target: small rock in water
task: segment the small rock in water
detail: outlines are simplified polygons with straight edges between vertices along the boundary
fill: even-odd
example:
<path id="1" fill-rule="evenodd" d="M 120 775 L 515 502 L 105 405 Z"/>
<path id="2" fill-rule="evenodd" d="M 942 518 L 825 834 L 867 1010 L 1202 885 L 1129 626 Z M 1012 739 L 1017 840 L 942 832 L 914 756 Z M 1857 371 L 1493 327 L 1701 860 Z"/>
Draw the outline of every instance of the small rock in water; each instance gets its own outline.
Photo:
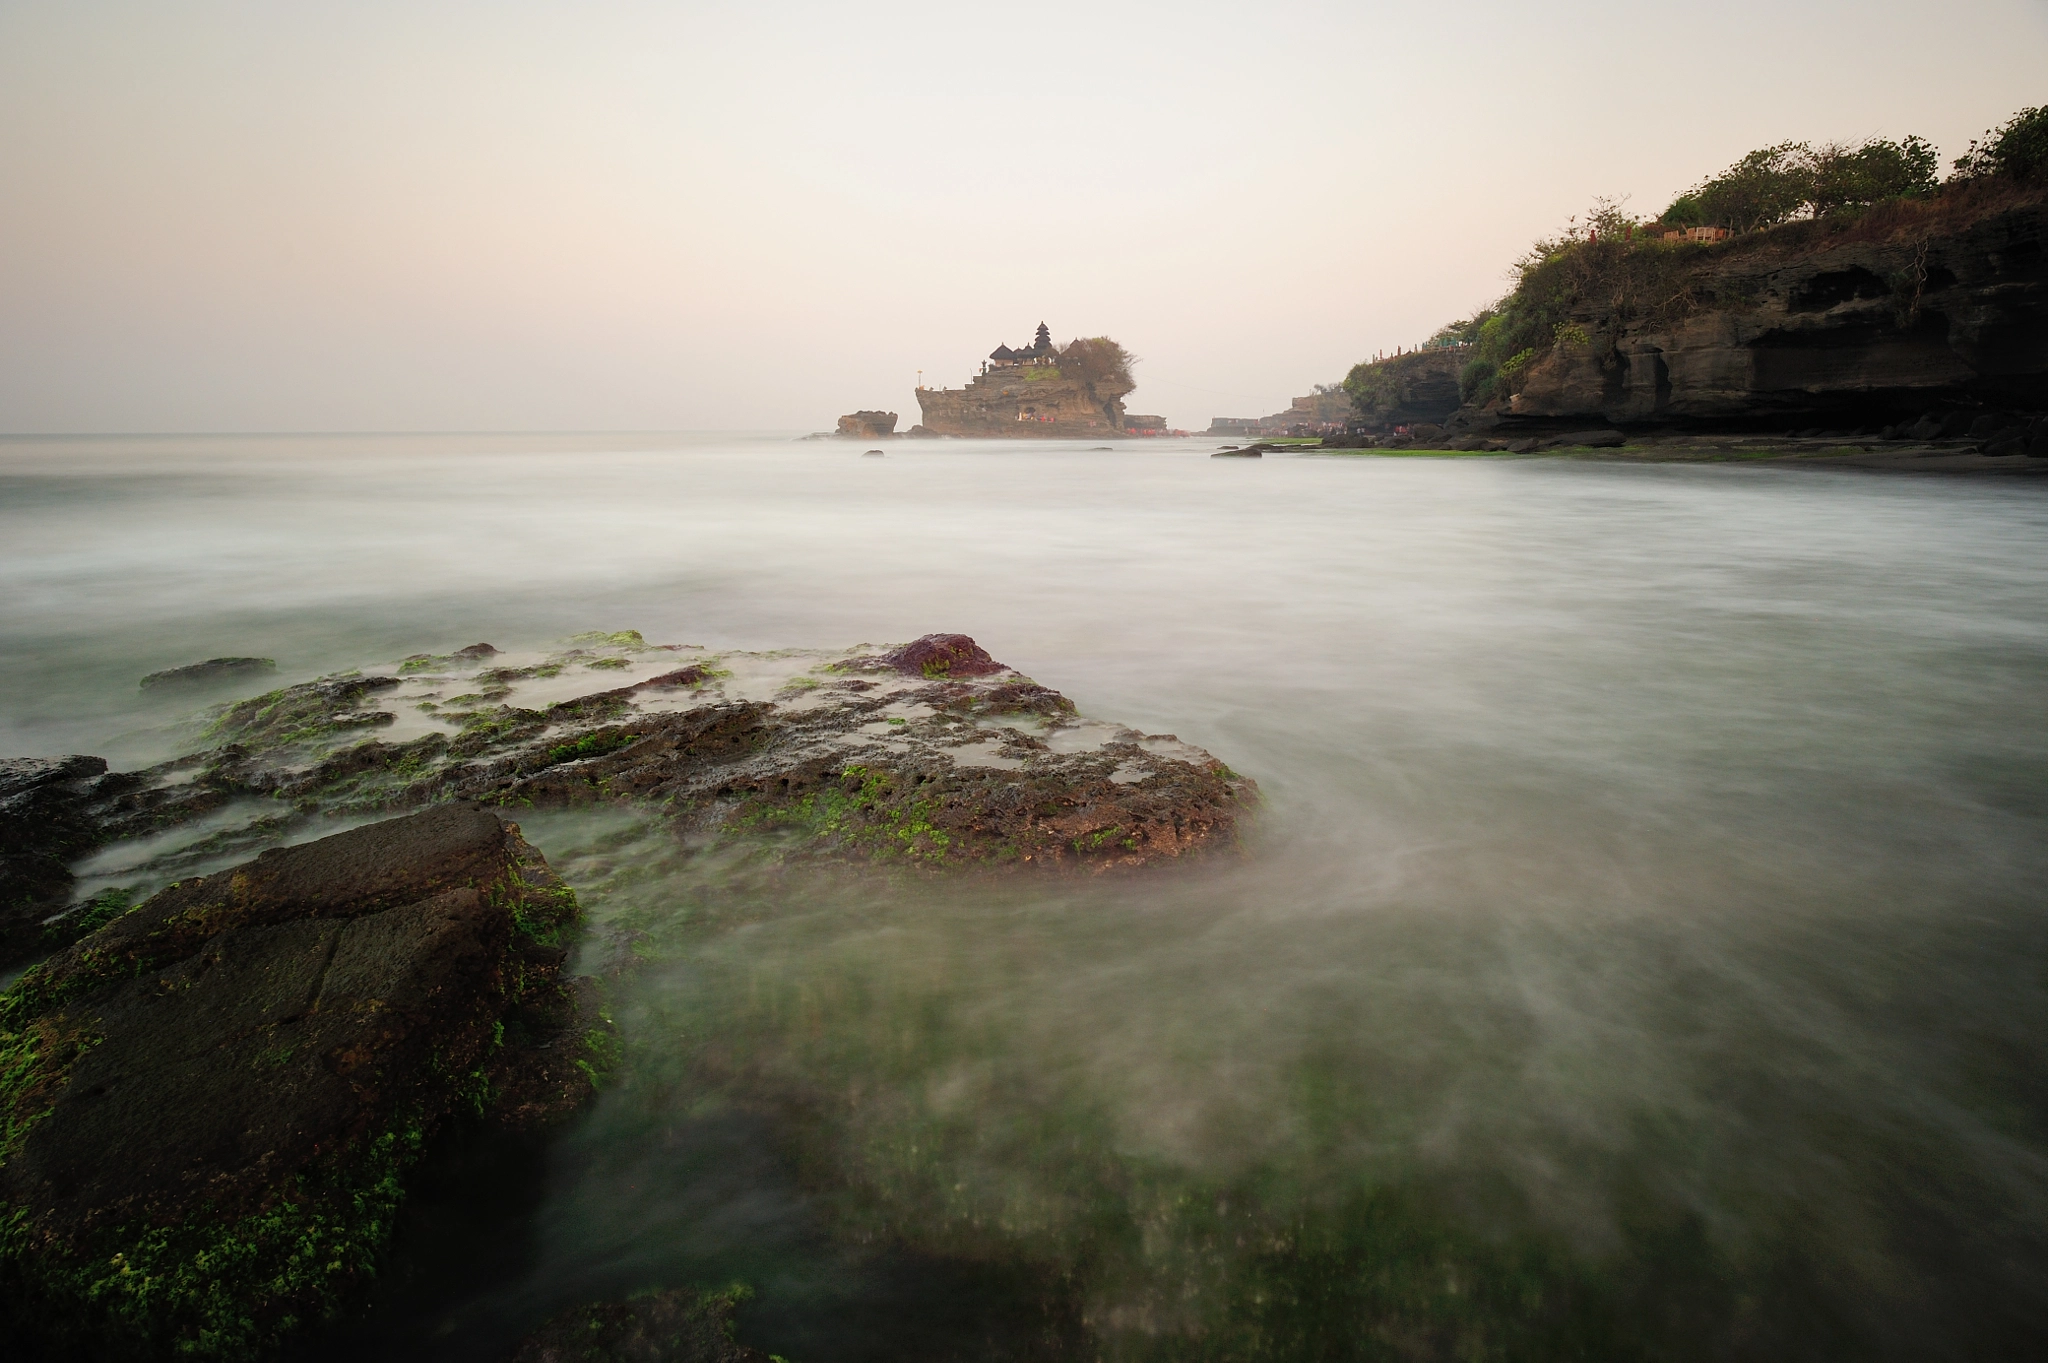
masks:
<path id="1" fill-rule="evenodd" d="M 224 657 L 152 673 L 141 678 L 139 685 L 143 689 L 199 684 L 275 672 L 278 666 L 273 659 L 252 657 Z"/>
<path id="2" fill-rule="evenodd" d="M 864 452 L 863 457 L 886 457 L 884 451 L 880 450 L 869 450 Z"/>

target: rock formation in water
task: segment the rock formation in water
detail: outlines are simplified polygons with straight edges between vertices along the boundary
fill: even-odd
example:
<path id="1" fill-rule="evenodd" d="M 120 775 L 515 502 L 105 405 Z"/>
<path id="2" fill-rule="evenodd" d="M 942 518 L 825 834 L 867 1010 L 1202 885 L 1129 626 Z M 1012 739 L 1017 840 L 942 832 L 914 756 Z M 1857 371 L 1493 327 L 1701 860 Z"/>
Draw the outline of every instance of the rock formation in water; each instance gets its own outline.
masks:
<path id="1" fill-rule="evenodd" d="M 402 660 L 394 669 L 324 677 L 216 708 L 207 748 L 140 772 L 109 774 L 95 757 L 16 765 L 19 848 L 4 865 L 21 892 L 9 926 L 16 961 L 49 950 L 94 927 L 105 906 L 71 903 L 67 860 L 112 842 L 211 815 L 223 822 L 200 842 L 160 854 L 129 877 L 143 889 L 297 835 L 329 816 L 397 812 L 460 799 L 510 806 L 647 801 L 660 806 L 690 837 L 776 861 L 834 860 L 935 872 L 962 868 L 1109 871 L 1235 846 L 1240 821 L 1255 799 L 1255 786 L 1191 744 L 1081 717 L 1068 699 L 994 660 L 965 635 L 932 635 L 893 651 L 717 653 L 681 646 L 651 646 L 632 632 L 583 636 L 563 651 L 519 657 L 482 646 Z"/>
<path id="2" fill-rule="evenodd" d="M 839 416 L 835 434 L 843 437 L 869 439 L 891 437 L 894 433 L 898 418 L 897 413 L 866 410 Z"/>
<path id="3" fill-rule="evenodd" d="M 981 372 L 962 389 L 917 389 L 924 430 L 941 435 L 1005 438 L 1098 438 L 1123 434 L 1125 427 L 1124 397 L 1136 389 L 1130 374 L 1131 359 L 1118 344 L 1105 338 L 1082 338 L 1062 349 L 1054 345 L 1043 322 L 1032 345 L 1017 351 L 1003 344 L 991 353 Z"/>
<path id="4" fill-rule="evenodd" d="M 1960 434 L 1979 420 L 2048 409 L 2048 188 L 2023 193 L 1997 188 L 1873 213 L 1860 220 L 1802 222 L 1708 246 L 1684 247 L 1686 266 L 1662 284 L 1654 307 L 1607 290 L 1589 291 L 1559 327 L 1555 343 L 1531 358 L 1511 397 L 1460 414 L 1458 425 L 1478 429 L 1601 421 L 1636 427 L 1874 429 L 1888 424 L 1909 425 L 1930 412 Z"/>
<path id="5" fill-rule="evenodd" d="M 605 1045 L 593 995 L 559 978 L 577 902 L 513 826 L 476 807 L 451 805 L 266 854 L 240 867 L 172 885 L 30 971 L 0 999 L 0 1329 L 35 1356 L 248 1358 L 331 1313 L 371 1277 L 410 1169 L 440 1126 L 467 1112 L 527 1126 L 565 1114 L 585 1100 Z"/>

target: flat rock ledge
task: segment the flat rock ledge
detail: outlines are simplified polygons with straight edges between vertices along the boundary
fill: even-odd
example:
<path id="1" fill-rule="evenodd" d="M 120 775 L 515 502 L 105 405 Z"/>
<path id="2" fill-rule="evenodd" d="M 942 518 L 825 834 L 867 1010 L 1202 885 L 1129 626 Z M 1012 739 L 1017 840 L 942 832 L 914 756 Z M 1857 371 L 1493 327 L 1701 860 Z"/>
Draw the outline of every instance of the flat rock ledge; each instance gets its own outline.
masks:
<path id="1" fill-rule="evenodd" d="M 32 969 L 0 998 L 0 1332 L 35 1358 L 257 1357 L 300 1328 L 333 1316 L 371 1274 L 403 1195 L 404 1177 L 439 1129 L 458 1117 L 533 1126 L 571 1112 L 586 1099 L 611 1043 L 591 988 L 560 978 L 578 905 L 513 825 L 476 806 L 452 804 L 276 851 L 229 870 L 171 886 Z"/>

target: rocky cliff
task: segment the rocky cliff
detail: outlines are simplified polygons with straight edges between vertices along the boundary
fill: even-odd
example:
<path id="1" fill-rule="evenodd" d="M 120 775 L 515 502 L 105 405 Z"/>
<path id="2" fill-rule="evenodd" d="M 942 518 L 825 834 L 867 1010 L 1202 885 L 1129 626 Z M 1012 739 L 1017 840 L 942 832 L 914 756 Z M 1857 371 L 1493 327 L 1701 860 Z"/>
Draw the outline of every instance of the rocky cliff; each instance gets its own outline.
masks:
<path id="1" fill-rule="evenodd" d="M 918 389 L 923 425 L 941 435 L 1009 438 L 1026 437 L 1053 438 L 1098 437 L 1122 434 L 1124 427 L 1124 397 L 1136 387 L 1127 377 L 1111 376 L 1090 381 L 1068 373 L 1055 364 L 1007 366 L 988 370 L 959 389 Z"/>
<path id="2" fill-rule="evenodd" d="M 2048 406 L 2048 188 L 1909 206 L 1848 223 L 1804 222 L 1693 251 L 1683 270 L 1663 283 L 1673 303 L 1594 290 L 1573 304 L 1553 343 L 1530 360 L 1512 394 L 1461 412 L 1453 424 L 1474 429 L 1601 421 L 1634 427 L 1876 427 L 1942 411 L 1966 421 L 1970 411 L 2037 411 Z"/>

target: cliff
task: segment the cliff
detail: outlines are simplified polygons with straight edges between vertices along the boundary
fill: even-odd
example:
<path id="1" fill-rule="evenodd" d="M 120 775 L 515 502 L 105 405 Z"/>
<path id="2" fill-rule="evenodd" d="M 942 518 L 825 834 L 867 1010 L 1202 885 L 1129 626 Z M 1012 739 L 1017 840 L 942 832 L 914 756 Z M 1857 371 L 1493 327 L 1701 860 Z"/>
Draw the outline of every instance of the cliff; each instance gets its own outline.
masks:
<path id="1" fill-rule="evenodd" d="M 1096 437 L 1122 434 L 1124 427 L 1124 396 L 1136 385 L 1102 381 L 1093 384 L 1066 376 L 1056 367 L 1012 366 L 978 375 L 962 389 L 917 389 L 924 427 L 943 435 L 990 437 Z"/>
<path id="2" fill-rule="evenodd" d="M 1423 423 L 1442 423 L 1460 408 L 1461 398 L 1459 376 L 1467 357 L 1462 349 L 1421 349 L 1355 366 L 1342 385 L 1356 413 L 1356 424 L 1372 431 Z"/>
<path id="3" fill-rule="evenodd" d="M 2048 188 L 1991 187 L 1930 202 L 1903 202 L 1847 222 L 1804 221 L 1715 245 L 1639 249 L 1640 267 L 1618 260 L 1568 299 L 1552 343 L 1533 354 L 1506 394 L 1460 412 L 1452 424 L 1473 429 L 1600 421 L 1633 427 L 1872 427 L 1905 421 L 1930 411 L 2039 410 L 2048 406 Z"/>

